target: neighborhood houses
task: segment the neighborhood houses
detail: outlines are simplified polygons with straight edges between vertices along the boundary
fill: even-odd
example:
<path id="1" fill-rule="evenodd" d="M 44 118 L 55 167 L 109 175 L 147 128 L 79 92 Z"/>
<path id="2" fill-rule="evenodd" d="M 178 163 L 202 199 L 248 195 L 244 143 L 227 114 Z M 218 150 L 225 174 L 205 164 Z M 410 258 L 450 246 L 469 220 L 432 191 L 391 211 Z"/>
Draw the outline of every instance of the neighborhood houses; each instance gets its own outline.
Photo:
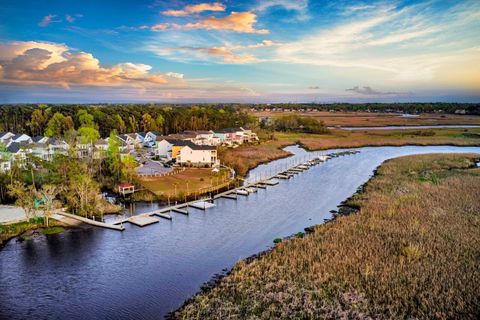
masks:
<path id="1" fill-rule="evenodd" d="M 160 163 L 177 166 L 194 167 L 218 167 L 220 163 L 217 154 L 217 146 L 235 147 L 245 143 L 253 142 L 258 140 L 257 135 L 250 130 L 239 127 L 214 130 L 184 131 L 180 133 L 164 136 L 158 131 L 123 134 L 117 135 L 118 147 L 121 158 L 131 154 L 140 163 L 152 162 L 154 159 Z M 88 158 L 101 159 L 107 156 L 110 138 L 103 139 L 101 138 L 94 142 L 88 143 L 78 140 L 74 143 L 67 143 L 64 139 L 39 136 L 31 137 L 25 134 L 15 134 L 11 132 L 0 132 L 0 172 L 10 171 L 14 163 L 20 166 L 24 165 L 29 157 L 33 156 L 49 162 L 57 155 L 74 156 L 80 158 Z"/>

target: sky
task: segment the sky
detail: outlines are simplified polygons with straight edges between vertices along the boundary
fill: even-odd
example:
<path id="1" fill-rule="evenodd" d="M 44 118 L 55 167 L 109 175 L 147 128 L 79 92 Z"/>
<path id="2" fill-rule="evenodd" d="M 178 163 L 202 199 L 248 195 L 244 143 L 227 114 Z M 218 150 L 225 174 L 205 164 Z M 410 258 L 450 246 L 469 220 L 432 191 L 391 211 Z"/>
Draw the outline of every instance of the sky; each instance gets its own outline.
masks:
<path id="1" fill-rule="evenodd" d="M 0 5 L 0 103 L 28 103 L 164 102 L 173 103 L 240 102 L 266 103 L 285 102 L 480 102 L 480 0 L 455 1 L 451 0 L 413 1 L 244 0 L 203 1 L 163 0 L 47 1 L 1 0 Z"/>

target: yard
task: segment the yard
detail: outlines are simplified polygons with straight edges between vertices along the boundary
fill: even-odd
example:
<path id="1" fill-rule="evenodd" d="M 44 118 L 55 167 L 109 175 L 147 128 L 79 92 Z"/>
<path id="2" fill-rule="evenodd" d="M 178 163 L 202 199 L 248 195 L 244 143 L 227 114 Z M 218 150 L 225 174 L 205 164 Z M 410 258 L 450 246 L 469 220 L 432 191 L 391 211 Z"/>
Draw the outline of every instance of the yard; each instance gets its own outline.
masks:
<path id="1" fill-rule="evenodd" d="M 174 199 L 183 200 L 186 198 L 194 198 L 203 193 L 212 192 L 227 185 L 231 181 L 229 170 L 225 169 L 221 169 L 218 173 L 212 172 L 212 168 L 184 168 L 186 169 L 175 174 L 158 177 L 144 177 L 140 179 L 142 186 L 162 198 L 173 200 Z"/>

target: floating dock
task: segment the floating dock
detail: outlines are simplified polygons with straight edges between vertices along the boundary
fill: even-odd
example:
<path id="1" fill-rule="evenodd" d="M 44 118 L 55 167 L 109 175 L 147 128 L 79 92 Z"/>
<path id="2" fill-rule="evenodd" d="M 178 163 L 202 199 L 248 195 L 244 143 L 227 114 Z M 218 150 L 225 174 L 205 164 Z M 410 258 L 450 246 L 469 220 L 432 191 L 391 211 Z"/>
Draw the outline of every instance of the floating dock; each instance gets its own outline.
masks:
<path id="1" fill-rule="evenodd" d="M 198 209 L 205 210 L 210 208 L 215 207 L 215 204 L 211 203 L 212 202 L 202 201 L 198 201 L 190 204 L 188 205 L 190 206 Z"/>
<path id="2" fill-rule="evenodd" d="M 140 227 L 142 227 L 156 223 L 160 222 L 159 221 L 159 220 L 153 217 L 146 215 L 136 215 L 138 216 L 133 216 L 128 219 L 128 223 L 129 222 Z"/>

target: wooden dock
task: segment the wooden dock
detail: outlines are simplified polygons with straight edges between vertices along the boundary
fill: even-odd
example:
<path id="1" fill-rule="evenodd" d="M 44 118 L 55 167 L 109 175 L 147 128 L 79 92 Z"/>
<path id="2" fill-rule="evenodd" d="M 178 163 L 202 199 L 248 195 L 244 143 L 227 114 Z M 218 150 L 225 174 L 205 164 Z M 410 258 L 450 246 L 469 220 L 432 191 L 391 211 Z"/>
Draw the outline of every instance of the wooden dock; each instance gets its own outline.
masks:
<path id="1" fill-rule="evenodd" d="M 113 230 L 122 231 L 125 229 L 123 226 L 119 226 L 115 224 L 106 223 L 99 221 L 97 221 L 69 213 L 67 213 L 62 209 L 55 211 L 55 215 L 56 214 L 63 216 L 80 221 L 87 224 L 95 226 Z"/>

